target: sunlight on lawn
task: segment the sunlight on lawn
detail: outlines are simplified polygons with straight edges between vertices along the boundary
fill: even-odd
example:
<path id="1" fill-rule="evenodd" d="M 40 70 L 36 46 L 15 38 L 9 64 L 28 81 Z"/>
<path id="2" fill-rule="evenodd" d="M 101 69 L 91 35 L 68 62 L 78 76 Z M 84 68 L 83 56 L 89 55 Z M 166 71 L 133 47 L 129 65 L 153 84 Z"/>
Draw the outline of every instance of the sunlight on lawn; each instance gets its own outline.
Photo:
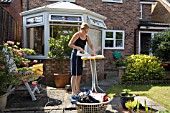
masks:
<path id="1" fill-rule="evenodd" d="M 170 85 L 116 85 L 114 86 L 109 88 L 107 92 L 109 96 L 119 96 L 120 92 L 124 89 L 131 89 L 134 94 L 142 96 L 146 96 L 157 102 L 161 105 L 170 110 Z"/>
<path id="2" fill-rule="evenodd" d="M 148 97 L 152 99 L 165 107 L 165 108 L 170 109 L 170 86 L 156 86 L 152 87 L 149 91 L 150 92 L 146 92 L 148 93 Z"/>

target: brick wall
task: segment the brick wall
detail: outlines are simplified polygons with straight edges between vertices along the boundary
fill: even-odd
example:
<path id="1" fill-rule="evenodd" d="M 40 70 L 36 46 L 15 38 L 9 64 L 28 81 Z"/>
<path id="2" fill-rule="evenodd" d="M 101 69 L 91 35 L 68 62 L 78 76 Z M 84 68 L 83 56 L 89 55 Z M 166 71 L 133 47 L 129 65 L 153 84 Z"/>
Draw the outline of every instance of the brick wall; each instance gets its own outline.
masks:
<path id="1" fill-rule="evenodd" d="M 152 8 L 151 4 L 143 4 L 142 7 L 142 19 L 145 20 L 151 20 L 151 13 L 152 9 L 150 8 Z"/>
<path id="2" fill-rule="evenodd" d="M 70 59 L 64 60 L 63 64 L 62 64 L 61 64 L 60 60 L 49 59 L 45 59 L 44 61 L 43 59 L 43 66 L 44 70 L 43 68 L 44 73 L 43 73 L 45 77 L 44 83 L 45 82 L 47 84 L 54 84 L 54 74 L 57 73 L 62 73 L 62 69 L 60 67 L 63 65 L 64 65 L 63 68 L 63 72 L 67 74 L 70 74 Z"/>
<path id="3" fill-rule="evenodd" d="M 46 59 L 42 61 L 44 62 L 43 63 L 44 73 L 43 73 L 45 77 L 44 79 L 44 83 L 46 84 L 53 85 L 54 83 L 54 73 L 61 73 L 60 62 L 61 61 L 57 60 Z M 89 61 L 85 61 L 85 63 L 86 63 L 84 68 L 83 71 L 82 82 L 80 83 L 86 83 L 90 81 L 91 81 L 92 77 L 90 66 L 90 62 Z M 98 78 L 98 80 L 100 80 L 104 78 L 104 60 L 96 60 L 96 67 Z M 64 61 L 64 72 L 68 74 L 70 74 L 70 59 L 68 59 Z"/>

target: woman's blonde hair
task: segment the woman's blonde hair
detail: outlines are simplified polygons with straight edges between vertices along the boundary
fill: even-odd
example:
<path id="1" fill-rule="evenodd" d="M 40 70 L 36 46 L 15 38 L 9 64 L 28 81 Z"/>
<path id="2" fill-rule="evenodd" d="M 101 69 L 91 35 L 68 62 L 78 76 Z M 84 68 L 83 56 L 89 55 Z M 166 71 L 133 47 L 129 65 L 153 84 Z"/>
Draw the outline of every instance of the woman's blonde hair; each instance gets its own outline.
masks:
<path id="1" fill-rule="evenodd" d="M 82 29 L 89 29 L 89 25 L 86 23 L 82 23 L 80 27 Z"/>

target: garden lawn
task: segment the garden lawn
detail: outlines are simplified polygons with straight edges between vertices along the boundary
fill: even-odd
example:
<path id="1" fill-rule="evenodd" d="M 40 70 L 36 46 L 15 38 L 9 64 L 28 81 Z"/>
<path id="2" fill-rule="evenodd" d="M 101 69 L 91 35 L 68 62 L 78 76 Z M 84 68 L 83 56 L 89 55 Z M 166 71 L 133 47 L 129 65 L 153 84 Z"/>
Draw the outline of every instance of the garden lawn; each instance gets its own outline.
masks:
<path id="1" fill-rule="evenodd" d="M 108 96 L 119 96 L 120 92 L 124 89 L 131 89 L 134 94 L 142 96 L 146 96 L 153 100 L 157 102 L 161 105 L 168 109 L 169 111 L 170 109 L 170 85 L 129 85 L 125 84 L 127 85 L 116 85 L 109 88 L 107 92 Z"/>

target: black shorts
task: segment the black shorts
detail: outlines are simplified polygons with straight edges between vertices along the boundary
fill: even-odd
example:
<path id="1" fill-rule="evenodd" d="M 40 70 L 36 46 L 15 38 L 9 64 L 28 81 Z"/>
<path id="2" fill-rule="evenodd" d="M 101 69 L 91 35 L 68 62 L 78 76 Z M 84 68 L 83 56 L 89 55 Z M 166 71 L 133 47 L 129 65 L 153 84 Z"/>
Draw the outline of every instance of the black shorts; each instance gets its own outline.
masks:
<path id="1" fill-rule="evenodd" d="M 71 55 L 70 63 L 71 71 L 71 75 L 74 76 L 78 76 L 82 75 L 83 70 L 82 63 L 83 62 L 80 56 L 76 56 L 77 52 L 77 50 L 73 49 Z"/>

